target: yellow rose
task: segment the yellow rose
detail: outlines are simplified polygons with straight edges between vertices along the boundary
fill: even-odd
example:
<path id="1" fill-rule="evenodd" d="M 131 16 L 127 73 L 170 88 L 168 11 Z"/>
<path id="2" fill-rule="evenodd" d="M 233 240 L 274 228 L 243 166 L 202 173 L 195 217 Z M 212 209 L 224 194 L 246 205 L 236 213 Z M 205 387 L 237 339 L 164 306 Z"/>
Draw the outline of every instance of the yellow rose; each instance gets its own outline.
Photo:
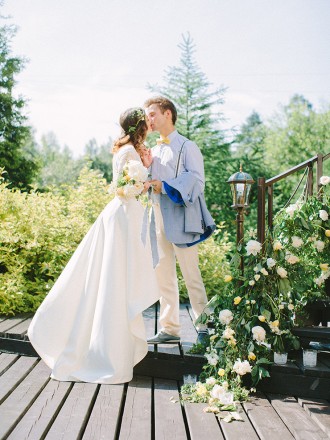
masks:
<path id="1" fill-rule="evenodd" d="M 266 319 L 265 316 L 261 315 L 258 316 L 259 321 L 264 322 L 265 322 Z"/>
<path id="2" fill-rule="evenodd" d="M 275 321 L 269 323 L 273 326 L 276 327 L 280 326 L 279 325 L 279 320 L 275 320 Z"/>
<path id="3" fill-rule="evenodd" d="M 232 280 L 232 276 L 230 275 L 225 275 L 224 277 L 224 281 L 227 282 L 231 282 Z"/>
<path id="4" fill-rule="evenodd" d="M 124 191 L 123 187 L 118 187 L 116 192 L 118 196 L 124 196 Z"/>
<path id="5" fill-rule="evenodd" d="M 234 304 L 237 305 L 241 302 L 242 298 L 239 296 L 238 296 L 234 298 Z"/>
<path id="6" fill-rule="evenodd" d="M 129 175 L 125 175 L 127 176 L 124 176 L 124 180 L 128 182 L 128 181 L 132 179 L 131 178 Z"/>
<path id="7" fill-rule="evenodd" d="M 326 230 L 325 231 L 325 235 L 328 237 L 330 237 L 330 230 L 328 229 Z"/>
<path id="8" fill-rule="evenodd" d="M 249 352 L 248 357 L 248 359 L 253 361 L 254 360 L 256 359 L 256 355 L 252 352 Z"/>
<path id="9" fill-rule="evenodd" d="M 320 267 L 322 271 L 327 271 L 329 267 L 329 264 L 327 263 L 322 263 L 324 264 L 320 264 Z"/>
<path id="10" fill-rule="evenodd" d="M 224 376 L 225 372 L 226 371 L 222 368 L 221 367 L 218 371 L 218 374 L 220 377 Z"/>

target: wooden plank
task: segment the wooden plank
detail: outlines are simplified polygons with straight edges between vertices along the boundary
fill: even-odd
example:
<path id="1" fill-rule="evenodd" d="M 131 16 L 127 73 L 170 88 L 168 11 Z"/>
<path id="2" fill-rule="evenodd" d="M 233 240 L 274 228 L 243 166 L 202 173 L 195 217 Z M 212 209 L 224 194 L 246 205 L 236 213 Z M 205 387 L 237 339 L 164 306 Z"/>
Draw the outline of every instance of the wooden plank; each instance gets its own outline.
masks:
<path id="1" fill-rule="evenodd" d="M 120 385 L 101 385 L 101 386 L 85 431 L 83 437 L 84 440 L 105 439 L 111 439 L 115 438 L 124 392 L 125 388 L 121 383 Z"/>
<path id="2" fill-rule="evenodd" d="M 191 440 L 195 440 L 206 439 L 211 440 L 215 439 L 219 440 L 224 439 L 223 435 L 220 429 L 220 426 L 214 414 L 206 413 L 202 410 L 208 405 L 201 403 L 193 403 L 185 402 L 184 407 L 187 419 L 189 430 Z"/>
<path id="3" fill-rule="evenodd" d="M 59 382 L 51 379 L 27 412 L 11 434 L 9 435 L 8 439 L 12 440 L 31 439 L 39 439 L 44 438 L 44 436 L 47 432 L 56 416 L 57 412 L 68 394 L 71 387 L 71 382 Z"/>
<path id="4" fill-rule="evenodd" d="M 252 397 L 250 401 L 243 403 L 243 406 L 257 433 L 261 440 L 292 440 L 292 435 L 286 426 L 276 412 L 269 401 L 261 394 L 260 394 L 255 397 Z"/>
<path id="5" fill-rule="evenodd" d="M 309 415 L 326 434 L 330 437 L 330 404 L 325 400 L 320 399 L 298 398 L 298 402 L 305 410 Z"/>
<path id="6" fill-rule="evenodd" d="M 8 337 L 17 338 L 24 338 L 24 337 L 26 334 L 30 324 L 32 320 L 32 316 L 31 318 L 28 318 L 21 322 L 16 325 L 10 329 L 10 331 L 8 335 Z"/>
<path id="7" fill-rule="evenodd" d="M 154 388 L 154 400 L 155 422 L 155 439 L 178 439 L 186 440 L 187 438 L 183 416 L 179 400 L 179 396 L 177 382 L 163 379 L 155 379 Z M 177 402 L 175 403 L 171 402 L 171 397 Z"/>
<path id="8" fill-rule="evenodd" d="M 306 413 L 302 407 L 299 404 L 295 398 L 287 396 L 275 395 L 270 394 L 266 396 L 270 399 L 272 405 L 288 428 L 294 437 L 295 439 L 304 440 L 316 440 L 327 439 L 328 437 L 317 425 L 310 417 L 306 417 Z"/>
<path id="9" fill-rule="evenodd" d="M 151 378 L 143 377 L 135 377 L 128 385 L 124 411 L 120 428 L 119 439 L 141 439 L 146 440 L 151 439 L 152 424 L 151 417 L 151 406 L 152 386 L 152 382 Z"/>
<path id="10" fill-rule="evenodd" d="M 95 397 L 99 388 L 99 385 L 90 383 L 83 383 L 75 383 L 59 413 L 58 414 L 47 435 L 47 440 L 58 440 L 62 439 L 67 440 L 81 438 L 88 420 Z"/>
<path id="11" fill-rule="evenodd" d="M 22 322 L 28 318 L 27 316 L 25 317 L 18 317 L 5 319 L 4 321 L 0 322 L 0 334 L 4 334 L 3 335 L 8 332 L 9 332 L 9 330 Z"/>
<path id="12" fill-rule="evenodd" d="M 0 376 L 17 360 L 19 356 L 15 354 L 9 353 L 0 353 Z"/>
<path id="13" fill-rule="evenodd" d="M 32 404 L 42 389 L 49 380 L 50 370 L 41 360 L 33 369 L 23 381 L 12 392 L 3 403 L 0 407 L 0 438 L 7 436 L 13 429 Z M 5 376 L 4 374 L 1 378 Z"/>
<path id="14" fill-rule="evenodd" d="M 10 394 L 11 390 L 15 388 L 31 371 L 38 361 L 37 358 L 27 357 L 20 357 L 0 378 L 0 403 Z"/>
<path id="15" fill-rule="evenodd" d="M 220 425 L 224 435 L 226 439 L 240 439 L 244 438 L 244 440 L 257 440 L 258 437 L 241 404 L 237 404 L 237 411 L 243 420 L 244 421 L 234 421 L 230 423 L 225 422 L 220 419 Z"/>

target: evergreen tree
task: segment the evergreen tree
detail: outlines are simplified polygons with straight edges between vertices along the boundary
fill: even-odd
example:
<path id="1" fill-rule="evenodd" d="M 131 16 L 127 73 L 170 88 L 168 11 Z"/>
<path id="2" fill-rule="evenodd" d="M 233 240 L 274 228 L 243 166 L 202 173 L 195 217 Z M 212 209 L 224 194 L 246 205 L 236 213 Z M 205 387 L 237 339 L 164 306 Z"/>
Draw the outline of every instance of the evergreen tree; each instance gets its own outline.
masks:
<path id="1" fill-rule="evenodd" d="M 195 45 L 189 34 L 182 36 L 183 41 L 178 46 L 181 51 L 180 65 L 166 68 L 164 80 L 165 86 L 153 85 L 148 85 L 148 89 L 155 93 L 158 93 L 168 98 L 175 103 L 178 113 L 177 129 L 183 135 L 196 142 L 203 154 L 205 167 L 206 179 L 205 195 L 208 206 L 216 222 L 231 219 L 233 214 L 230 209 L 231 201 L 230 191 L 226 181 L 228 177 L 228 160 L 230 163 L 230 144 L 225 142 L 224 133 L 219 127 L 223 117 L 219 109 L 224 100 L 223 96 L 225 91 L 223 87 L 210 91 L 211 84 L 197 64 L 194 57 L 195 51 Z"/>
<path id="2" fill-rule="evenodd" d="M 12 38 L 15 34 L 16 30 L 14 26 L 4 25 L 0 27 L 0 167 L 5 169 L 3 176 L 11 187 L 28 188 L 37 172 L 38 168 L 38 162 L 31 155 L 31 149 L 26 157 L 24 147 L 31 137 L 30 129 L 26 124 L 26 118 L 23 113 L 25 102 L 22 97 L 15 98 L 13 94 L 13 89 L 15 85 L 15 75 L 21 71 L 24 65 L 24 59 L 11 56 L 10 43 Z"/>

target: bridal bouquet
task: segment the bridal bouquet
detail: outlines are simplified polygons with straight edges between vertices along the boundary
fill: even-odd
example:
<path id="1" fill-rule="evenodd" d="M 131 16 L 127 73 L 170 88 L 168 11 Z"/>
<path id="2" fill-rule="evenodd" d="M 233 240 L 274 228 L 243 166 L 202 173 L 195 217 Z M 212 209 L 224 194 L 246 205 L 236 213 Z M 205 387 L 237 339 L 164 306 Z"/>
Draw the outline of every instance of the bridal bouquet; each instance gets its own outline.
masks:
<path id="1" fill-rule="evenodd" d="M 148 171 L 141 162 L 134 160 L 129 160 L 125 165 L 122 172 L 119 175 L 117 180 L 113 182 L 110 186 L 110 192 L 115 194 L 118 196 L 127 198 L 138 197 L 142 192 L 144 188 L 144 184 L 148 177 Z"/>

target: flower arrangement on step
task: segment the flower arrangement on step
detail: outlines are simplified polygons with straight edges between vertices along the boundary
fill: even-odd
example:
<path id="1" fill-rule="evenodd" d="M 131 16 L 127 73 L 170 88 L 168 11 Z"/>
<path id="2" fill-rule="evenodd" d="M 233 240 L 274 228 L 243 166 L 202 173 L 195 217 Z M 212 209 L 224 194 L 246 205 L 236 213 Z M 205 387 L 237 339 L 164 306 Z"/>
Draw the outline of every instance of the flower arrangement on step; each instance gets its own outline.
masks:
<path id="1" fill-rule="evenodd" d="M 329 198 L 326 186 L 330 181 L 330 177 L 324 176 L 321 181 L 323 185 L 321 197 L 312 196 L 306 202 L 299 202 L 280 212 L 276 217 L 273 231 L 268 231 L 265 243 L 261 244 L 255 238 L 255 231 L 249 232 L 246 245 L 239 245 L 230 265 L 231 273 L 225 276 L 226 288 L 211 299 L 204 313 L 200 316 L 199 321 L 209 325 L 210 340 L 205 353 L 206 361 L 199 382 L 195 385 L 183 386 L 181 391 L 184 400 L 204 402 L 209 404 L 205 411 L 220 412 L 228 402 L 228 393 L 233 395 L 231 405 L 238 401 L 245 400 L 261 379 L 270 376 L 269 369 L 273 362 L 273 352 L 284 353 L 299 349 L 300 345 L 298 338 L 291 332 L 295 324 L 295 315 L 311 299 L 325 296 L 325 281 L 329 276 L 330 247 Z M 217 388 L 222 386 L 222 390 L 215 398 Z M 240 267 L 243 259 L 244 273 Z"/>

